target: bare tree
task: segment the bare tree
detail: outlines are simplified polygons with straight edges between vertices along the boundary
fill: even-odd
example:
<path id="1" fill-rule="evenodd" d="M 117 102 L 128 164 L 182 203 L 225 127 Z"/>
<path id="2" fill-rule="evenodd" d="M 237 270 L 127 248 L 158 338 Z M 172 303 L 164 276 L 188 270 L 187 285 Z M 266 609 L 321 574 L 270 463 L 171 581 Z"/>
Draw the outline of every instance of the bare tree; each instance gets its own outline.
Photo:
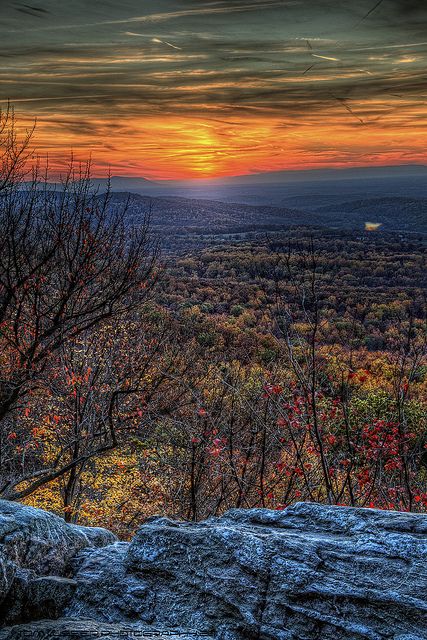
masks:
<path id="1" fill-rule="evenodd" d="M 2 233 L 0 240 L 0 340 L 2 355 L 0 362 L 0 440 L 5 441 L 16 411 L 23 408 L 29 395 L 39 388 L 62 349 L 107 321 L 116 322 L 129 318 L 146 302 L 156 280 L 157 246 L 150 240 L 148 215 L 136 226 L 131 226 L 127 217 L 127 202 L 119 209 L 110 207 L 111 193 L 99 194 L 91 187 L 90 164 L 75 168 L 72 162 L 59 188 L 52 188 L 36 168 L 29 174 L 25 171 L 30 158 L 31 131 L 26 133 L 23 140 L 18 140 L 13 110 L 9 110 L 0 115 L 0 226 Z M 45 482 L 45 473 L 39 469 L 26 478 L 3 478 L 0 493 L 12 498 L 22 497 L 22 492 L 12 491 L 18 480 Z M 55 469 L 55 474 L 64 473 L 77 464 L 71 459 L 68 464 Z M 0 469 L 5 470 L 4 445 L 0 450 Z M 114 434 L 110 428 L 110 441 L 105 446 L 114 444 Z"/>

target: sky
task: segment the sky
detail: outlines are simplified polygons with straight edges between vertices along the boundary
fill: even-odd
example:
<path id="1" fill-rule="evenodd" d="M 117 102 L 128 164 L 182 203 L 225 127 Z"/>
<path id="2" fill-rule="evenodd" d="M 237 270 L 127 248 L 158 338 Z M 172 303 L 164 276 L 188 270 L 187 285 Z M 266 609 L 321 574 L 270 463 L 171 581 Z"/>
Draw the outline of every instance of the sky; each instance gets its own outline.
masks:
<path id="1" fill-rule="evenodd" d="M 143 176 L 153 180 L 231 176 L 278 170 L 425 163 L 427 136 L 427 0 L 419 0 L 185 0 L 0 0 L 0 99 L 4 108 L 10 99 L 22 128 L 37 120 L 34 142 L 38 155 L 48 155 L 52 172 L 62 170 L 72 153 L 78 159 L 92 158 L 95 175 Z"/>

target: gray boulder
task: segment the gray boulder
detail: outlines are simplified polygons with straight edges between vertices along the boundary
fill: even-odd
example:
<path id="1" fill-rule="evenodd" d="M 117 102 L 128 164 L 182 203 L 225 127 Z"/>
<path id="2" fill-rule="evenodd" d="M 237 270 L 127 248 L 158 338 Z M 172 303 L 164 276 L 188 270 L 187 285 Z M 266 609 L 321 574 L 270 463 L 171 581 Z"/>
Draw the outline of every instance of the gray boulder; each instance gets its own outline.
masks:
<path id="1" fill-rule="evenodd" d="M 141 527 L 131 544 L 112 545 L 100 550 L 85 550 L 78 558 L 75 577 L 78 586 L 65 615 L 91 618 L 111 623 L 127 623 L 137 621 L 171 631 L 186 633 L 205 633 L 220 640 L 362 640 L 419 640 L 427 638 L 427 516 L 299 503 L 282 512 L 263 510 L 236 510 L 198 524 L 174 522 L 164 518 L 152 519 Z"/>
<path id="2" fill-rule="evenodd" d="M 126 564 L 126 558 L 130 543 L 116 543 L 101 549 L 84 551 L 76 557 L 75 561 L 77 589 L 73 598 L 65 613 L 68 617 L 78 617 L 91 618 L 108 622 L 129 621 L 137 620 L 143 623 L 150 624 L 155 623 L 154 611 L 152 607 L 154 594 L 149 592 L 148 588 L 140 576 L 129 571 Z"/>
<path id="3" fill-rule="evenodd" d="M 7 595 L 10 590 L 14 580 L 16 572 L 16 565 L 8 559 L 6 555 L 0 547 L 0 605 L 2 601 L 3 602 Z"/>
<path id="4" fill-rule="evenodd" d="M 78 526 L 68 524 L 60 517 L 48 512 L 18 503 L 0 500 L 0 554 L 19 567 L 35 570 L 39 576 L 51 574 L 62 575 L 70 559 L 81 549 L 88 547 L 100 547 L 115 541 L 116 537 L 110 532 L 104 529 Z"/>
<path id="5" fill-rule="evenodd" d="M 59 618 L 71 599 L 77 585 L 76 581 L 67 578 L 52 576 L 33 577 L 33 573 L 21 569 L 17 569 L 14 582 L 0 610 L 2 614 L 2 622 L 6 625 L 45 618 L 54 619 Z"/>
<path id="6" fill-rule="evenodd" d="M 15 574 L 5 602 L 10 611 L 17 607 L 12 620 L 25 622 L 27 618 L 60 617 L 56 622 L 44 621 L 9 627 L 0 632 L 0 640 L 19 640 L 23 638 L 122 638 L 149 637 L 211 638 L 217 640 L 427 640 L 427 516 L 421 515 L 300 503 L 280 512 L 259 509 L 230 511 L 223 516 L 198 523 L 175 522 L 164 518 L 152 518 L 141 527 L 131 543 L 116 542 L 113 535 L 101 531 L 90 533 L 53 521 L 35 526 L 32 517 L 43 519 L 41 514 L 29 514 L 23 521 L 26 543 L 21 542 L 19 525 L 4 535 L 4 558 L 15 563 Z M 35 535 L 37 526 L 42 527 L 43 535 Z M 63 577 L 52 578 L 53 569 Z"/>
<path id="7" fill-rule="evenodd" d="M 71 595 L 70 585 L 56 577 L 66 577 L 71 559 L 81 550 L 86 547 L 99 547 L 111 543 L 116 540 L 115 536 L 107 530 L 69 525 L 61 518 L 53 514 L 17 503 L 0 500 L 0 623 L 29 617 L 28 611 L 44 610 L 40 593 L 54 590 L 56 594 L 45 598 L 46 614 L 63 608 Z M 45 580 L 41 583 L 36 581 L 42 576 L 56 576 Z"/>

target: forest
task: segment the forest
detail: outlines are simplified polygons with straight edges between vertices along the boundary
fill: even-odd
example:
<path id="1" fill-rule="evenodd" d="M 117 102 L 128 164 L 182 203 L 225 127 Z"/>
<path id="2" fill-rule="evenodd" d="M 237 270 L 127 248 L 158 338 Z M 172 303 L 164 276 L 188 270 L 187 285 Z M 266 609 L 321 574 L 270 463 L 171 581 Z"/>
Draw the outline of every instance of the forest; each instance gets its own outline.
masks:
<path id="1" fill-rule="evenodd" d="M 59 188 L 50 185 L 41 164 L 29 169 L 32 133 L 19 140 L 12 112 L 5 111 L 0 122 L 0 344 L 0 497 L 50 509 L 74 523 L 106 526 L 127 539 L 143 519 L 155 513 L 198 521 L 233 507 L 266 507 L 281 510 L 298 500 L 419 512 L 427 511 L 427 460 L 426 255 L 423 235 L 403 232 L 336 229 L 293 221 L 284 228 L 276 225 L 225 239 L 222 227 L 201 243 L 201 225 L 187 242 L 166 242 L 146 204 L 136 212 L 132 197 L 95 190 L 91 181 L 91 166 L 72 163 Z M 178 214 L 168 220 L 168 238 L 189 233 Z"/>

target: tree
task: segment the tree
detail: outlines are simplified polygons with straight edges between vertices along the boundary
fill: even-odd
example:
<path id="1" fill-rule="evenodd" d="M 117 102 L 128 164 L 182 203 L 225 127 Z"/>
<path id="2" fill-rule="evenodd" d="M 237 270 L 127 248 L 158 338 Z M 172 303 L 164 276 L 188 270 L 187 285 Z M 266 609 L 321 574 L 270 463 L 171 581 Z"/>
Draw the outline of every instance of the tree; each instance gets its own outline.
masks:
<path id="1" fill-rule="evenodd" d="M 30 160 L 31 130 L 19 142 L 13 111 L 9 108 L 0 118 L 0 225 L 2 232 L 0 243 L 0 438 L 1 495 L 11 498 L 22 497 L 22 492 L 14 490 L 17 485 L 37 479 L 38 484 L 52 477 L 42 469 L 33 470 L 29 475 L 8 475 L 7 442 L 17 412 L 24 409 L 29 397 L 42 387 L 61 350 L 107 321 L 115 323 L 131 318 L 147 300 L 156 279 L 157 248 L 149 237 L 149 216 L 145 217 L 138 226 L 132 226 L 127 218 L 126 202 L 120 210 L 110 207 L 110 192 L 100 195 L 91 187 L 89 163 L 75 168 L 73 162 L 58 188 L 52 188 L 37 167 L 33 168 L 30 182 L 25 181 L 29 174 L 26 168 Z M 72 460 L 55 469 L 54 474 L 65 473 L 77 464 Z M 114 432 L 110 428 L 110 438 L 97 449 L 98 453 L 115 444 Z"/>
<path id="2" fill-rule="evenodd" d="M 292 450 L 302 473 L 302 482 L 308 498 L 333 504 L 370 505 L 411 510 L 420 502 L 421 491 L 418 471 L 425 435 L 410 428 L 407 405 L 411 386 L 426 357 L 425 321 L 414 319 L 410 308 L 394 313 L 392 335 L 385 335 L 386 349 L 384 360 L 389 359 L 390 383 L 384 400 L 363 392 L 363 385 L 372 378 L 371 372 L 358 365 L 354 350 L 358 343 L 356 317 L 346 323 L 339 341 L 327 347 L 328 319 L 328 302 L 322 291 L 322 278 L 313 241 L 295 251 L 290 250 L 278 257 L 276 279 L 277 321 L 287 353 L 287 360 L 294 375 L 296 384 L 293 403 L 278 401 L 279 419 L 287 435 L 288 453 Z M 309 474 L 305 470 L 304 460 L 309 464 Z"/>

